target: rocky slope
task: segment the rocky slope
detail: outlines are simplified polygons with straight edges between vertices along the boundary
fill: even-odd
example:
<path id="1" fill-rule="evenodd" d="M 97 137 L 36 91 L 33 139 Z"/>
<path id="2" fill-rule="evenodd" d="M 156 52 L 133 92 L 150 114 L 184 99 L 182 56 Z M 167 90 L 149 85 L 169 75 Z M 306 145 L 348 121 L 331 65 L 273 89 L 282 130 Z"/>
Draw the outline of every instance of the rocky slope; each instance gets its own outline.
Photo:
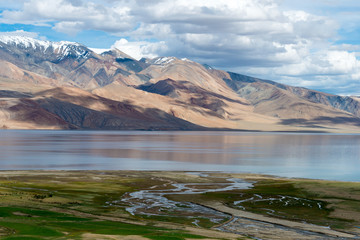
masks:
<path id="1" fill-rule="evenodd" d="M 77 43 L 42 41 L 24 37 L 0 36 L 0 128 L 98 129 L 182 130 L 202 130 L 207 128 L 272 131 L 315 131 L 338 132 L 360 132 L 360 98 L 338 96 L 286 85 L 229 72 L 214 69 L 186 59 L 179 59 L 172 57 L 164 57 L 136 60 L 117 49 L 98 54 L 85 46 Z"/>

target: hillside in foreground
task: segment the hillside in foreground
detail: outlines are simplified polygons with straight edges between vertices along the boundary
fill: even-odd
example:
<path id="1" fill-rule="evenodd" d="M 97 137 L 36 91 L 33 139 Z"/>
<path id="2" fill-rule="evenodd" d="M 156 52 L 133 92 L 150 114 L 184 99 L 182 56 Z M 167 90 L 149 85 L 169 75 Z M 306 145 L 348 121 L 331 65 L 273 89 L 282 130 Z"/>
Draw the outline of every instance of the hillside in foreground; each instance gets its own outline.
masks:
<path id="1" fill-rule="evenodd" d="M 299 87 L 295 87 L 215 69 L 186 59 L 179 59 L 172 57 L 161 57 L 153 59 L 142 59 L 138 61 L 116 49 L 98 54 L 81 44 L 68 42 L 51 42 L 22 37 L 1 36 L 0 41 L 0 128 L 9 129 L 93 129 L 116 130 L 195 130 L 218 129 L 273 131 L 360 132 L 360 98 L 333 95 Z"/>

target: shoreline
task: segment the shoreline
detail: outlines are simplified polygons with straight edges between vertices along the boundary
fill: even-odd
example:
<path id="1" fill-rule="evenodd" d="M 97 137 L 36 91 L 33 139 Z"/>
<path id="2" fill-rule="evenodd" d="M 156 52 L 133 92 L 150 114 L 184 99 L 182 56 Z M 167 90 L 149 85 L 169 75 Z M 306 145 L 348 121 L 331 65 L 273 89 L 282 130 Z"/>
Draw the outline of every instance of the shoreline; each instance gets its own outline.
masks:
<path id="1" fill-rule="evenodd" d="M 0 177 L 3 172 L 25 173 L 28 172 L 37 172 L 41 173 L 52 172 L 75 172 L 104 173 L 129 172 L 137 173 L 141 172 L 150 173 L 181 173 L 185 174 L 190 173 L 203 173 L 214 174 L 231 175 L 240 178 L 248 180 L 257 179 L 266 179 L 283 180 L 306 181 L 320 181 L 324 182 L 345 183 L 360 183 L 360 181 L 339 180 L 333 179 L 310 178 L 304 177 L 289 177 L 273 174 L 265 174 L 261 173 L 226 171 L 218 170 L 220 171 L 210 170 L 203 171 L 191 170 L 128 170 L 124 169 L 118 170 L 114 170 L 106 169 L 102 170 L 90 169 L 57 169 L 25 169 L 15 170 L 11 169 L 7 170 L 7 169 L 4 170 L 0 169 Z"/>
<path id="2" fill-rule="evenodd" d="M 0 128 L 0 130 L 7 131 L 52 131 L 56 132 L 67 131 L 71 132 L 92 131 L 97 132 L 101 131 L 108 132 L 229 132 L 252 133 L 288 133 L 311 134 L 327 134 L 342 135 L 340 134 L 349 135 L 360 135 L 360 131 L 355 133 L 353 130 L 341 131 L 332 131 L 310 130 L 278 130 L 270 131 L 272 130 L 267 131 L 263 130 L 232 129 L 224 128 L 209 128 L 192 130 L 190 129 L 175 129 L 171 130 L 153 129 L 120 129 L 116 130 L 110 129 L 66 129 L 44 128 Z"/>

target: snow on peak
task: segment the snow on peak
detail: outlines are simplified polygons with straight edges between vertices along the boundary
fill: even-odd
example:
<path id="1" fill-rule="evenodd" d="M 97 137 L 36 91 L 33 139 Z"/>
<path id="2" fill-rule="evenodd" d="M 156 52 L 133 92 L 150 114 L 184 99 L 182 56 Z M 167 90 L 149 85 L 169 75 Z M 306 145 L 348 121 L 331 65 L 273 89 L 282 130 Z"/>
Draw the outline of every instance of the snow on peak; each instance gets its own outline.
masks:
<path id="1" fill-rule="evenodd" d="M 0 42 L 5 44 L 19 47 L 28 49 L 39 50 L 45 53 L 50 49 L 51 49 L 53 53 L 61 55 L 64 57 L 70 54 L 70 52 L 74 52 L 78 58 L 83 57 L 87 57 L 88 53 L 85 47 L 78 43 L 70 42 L 66 41 L 56 42 L 47 41 L 35 39 L 28 37 L 22 36 L 0 35 Z"/>
<path id="2" fill-rule="evenodd" d="M 174 61 L 178 59 L 174 57 L 157 57 L 159 58 L 155 58 L 153 62 L 153 64 L 160 65 L 165 65 L 169 64 Z"/>
<path id="3" fill-rule="evenodd" d="M 52 46 L 53 47 L 57 48 L 61 47 L 65 45 L 79 45 L 79 44 L 71 42 L 63 41 L 59 42 L 55 42 L 40 40 L 28 37 L 22 36 L 1 35 L 0 36 L 0 42 L 2 42 L 6 44 L 11 45 L 21 46 L 27 48 L 31 48 L 35 49 L 41 47 L 46 49 Z"/>
<path id="4" fill-rule="evenodd" d="M 20 36 L 4 35 L 0 35 L 0 42 L 2 42 L 9 45 L 17 45 L 22 46 L 26 48 L 30 48 L 30 47 L 34 48 L 38 45 L 49 45 L 50 43 L 45 41 L 37 40 L 32 38 Z"/>
<path id="5" fill-rule="evenodd" d="M 175 57 L 159 57 L 149 60 L 147 60 L 147 62 L 152 64 L 166 66 L 164 65 L 168 65 L 176 61 L 179 61 L 179 59 Z M 182 58 L 180 61 L 192 63 L 194 62 L 186 58 Z"/>
<path id="6" fill-rule="evenodd" d="M 183 61 L 190 62 L 194 62 L 190 60 L 191 59 L 185 58 L 180 59 Z"/>

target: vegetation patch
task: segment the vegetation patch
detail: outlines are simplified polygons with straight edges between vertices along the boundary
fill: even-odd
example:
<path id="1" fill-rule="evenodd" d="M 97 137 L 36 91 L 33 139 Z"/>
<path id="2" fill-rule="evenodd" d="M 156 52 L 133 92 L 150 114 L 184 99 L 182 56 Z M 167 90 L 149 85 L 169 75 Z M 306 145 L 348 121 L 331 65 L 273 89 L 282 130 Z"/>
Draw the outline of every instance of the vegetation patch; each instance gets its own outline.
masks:
<path id="1" fill-rule="evenodd" d="M 188 238 L 197 239 L 206 238 L 196 234 L 192 234 L 185 231 L 154 226 L 154 219 L 148 219 L 137 216 L 130 216 L 125 210 L 123 206 L 109 206 L 107 202 L 121 199 L 125 193 L 135 191 L 142 188 L 148 188 L 156 184 L 164 184 L 162 180 L 157 179 L 152 182 L 147 180 L 152 176 L 144 176 L 140 173 L 126 172 L 110 172 L 106 174 L 98 172 L 51 172 L 47 174 L 43 172 L 21 172 L 17 174 L 0 174 L 0 239 L 82 239 L 83 234 L 90 234 L 122 236 L 133 235 L 142 236 L 148 239 L 184 239 Z M 175 217 L 168 222 L 183 223 Z"/>
<path id="2" fill-rule="evenodd" d="M 193 174 L 178 172 L 86 171 L 67 171 L 52 172 L 40 171 L 8 172 L 0 173 L 0 239 L 81 239 L 87 234 L 94 236 L 129 236 L 134 235 L 149 239 L 215 239 L 209 229 L 226 223 L 232 217 L 228 215 L 218 215 L 217 221 L 213 221 L 215 217 L 211 211 L 191 215 L 192 206 L 202 207 L 210 202 L 220 202 L 230 207 L 283 219 L 321 225 L 336 229 L 356 231 L 356 226 L 360 226 L 360 184 L 299 179 L 284 179 L 268 177 L 247 177 L 253 183 L 253 187 L 246 189 L 233 189 L 229 191 L 214 191 L 229 178 L 237 175 L 213 173 L 203 177 Z M 125 209 L 139 205 L 139 209 L 148 207 L 147 203 L 128 196 L 141 190 L 167 193 L 160 195 L 173 202 L 176 209 L 159 207 L 138 213 L 131 214 Z M 206 192 L 187 194 L 173 194 L 174 184 L 188 187 L 197 191 L 202 189 Z M 226 233 L 216 239 L 232 239 Z M 201 229 L 202 233 L 185 229 Z"/>

